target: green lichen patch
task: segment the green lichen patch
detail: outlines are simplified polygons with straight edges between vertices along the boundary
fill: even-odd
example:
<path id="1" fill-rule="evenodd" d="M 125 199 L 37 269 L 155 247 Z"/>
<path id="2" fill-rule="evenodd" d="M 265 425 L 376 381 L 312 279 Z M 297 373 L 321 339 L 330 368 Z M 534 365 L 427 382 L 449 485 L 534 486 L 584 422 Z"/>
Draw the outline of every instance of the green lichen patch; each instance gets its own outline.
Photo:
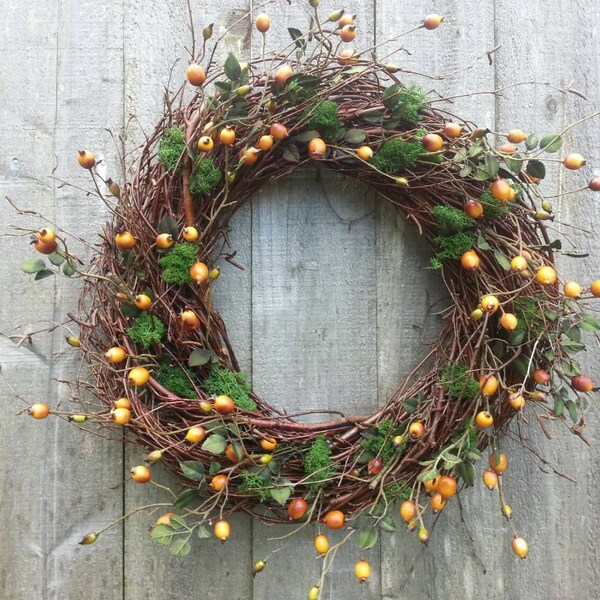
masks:
<path id="1" fill-rule="evenodd" d="M 422 112 L 424 109 L 428 108 L 427 95 L 421 87 L 415 85 L 408 87 L 402 89 L 398 96 L 398 103 L 394 111 L 398 115 L 404 119 L 415 123 L 421 120 Z"/>
<path id="2" fill-rule="evenodd" d="M 156 380 L 164 387 L 181 398 L 191 399 L 195 399 L 199 397 L 194 388 L 190 380 L 191 375 L 183 369 L 178 367 L 173 367 L 166 364 L 161 364 L 158 369 L 155 376 Z"/>
<path id="3" fill-rule="evenodd" d="M 441 234 L 445 236 L 451 235 L 463 231 L 471 229 L 476 226 L 476 221 L 470 217 L 462 210 L 446 204 L 435 205 L 432 211 L 437 226 Z"/>
<path id="4" fill-rule="evenodd" d="M 238 408 L 247 411 L 255 411 L 257 407 L 255 402 L 249 395 L 251 388 L 246 379 L 246 377 L 243 373 L 231 371 L 220 365 L 214 365 L 206 379 L 203 381 L 202 386 L 207 392 L 216 396 L 221 395 L 225 395 L 230 397 Z"/>
<path id="5" fill-rule="evenodd" d="M 158 343 L 163 339 L 166 329 L 164 323 L 155 315 L 147 313 L 143 313 L 135 319 L 130 327 L 126 330 L 129 338 L 145 350 L 149 349 L 153 343 Z"/>
<path id="6" fill-rule="evenodd" d="M 159 144 L 158 153 L 158 157 L 160 161 L 165 167 L 166 171 L 174 171 L 181 163 L 180 159 L 185 147 L 185 138 L 183 130 L 179 126 L 175 126 L 168 129 L 165 133 Z"/>
<path id="7" fill-rule="evenodd" d="M 180 243 L 175 245 L 168 253 L 159 260 L 159 263 L 162 268 L 162 276 L 165 282 L 172 284 L 183 284 L 192 282 L 190 271 L 191 266 L 196 262 L 198 249 L 195 245 L 187 243 Z"/>
<path id="8" fill-rule="evenodd" d="M 246 494 L 256 496 L 260 502 L 267 502 L 271 497 L 271 493 L 269 487 L 269 483 L 258 474 L 245 471 L 240 474 L 243 481 L 238 487 L 238 492 L 245 492 Z"/>
<path id="9" fill-rule="evenodd" d="M 197 163 L 191 175 L 189 187 L 190 191 L 193 195 L 208 196 L 213 191 L 220 181 L 222 176 L 221 172 L 217 167 L 212 159 L 208 158 L 204 158 Z"/>
<path id="10" fill-rule="evenodd" d="M 315 482 L 320 482 L 327 479 L 336 473 L 336 464 L 331 458 L 331 449 L 324 435 L 321 435 L 315 439 L 311 446 L 304 456 L 303 461 L 304 472 L 307 476 L 306 480 L 308 483 Z"/>
<path id="11" fill-rule="evenodd" d="M 445 392 L 452 398 L 459 399 L 457 398 L 471 399 L 476 397 L 479 392 L 479 382 L 468 374 L 469 370 L 468 366 L 462 363 L 453 363 L 445 365 L 441 370 L 439 382 L 442 386 Z"/>
<path id="12" fill-rule="evenodd" d="M 304 116 L 309 118 L 306 124 L 307 128 L 317 130 L 326 142 L 334 142 L 339 138 L 341 130 L 341 123 L 337 114 L 338 104 L 332 101 L 325 101 L 318 104 L 310 106 L 304 111 Z"/>
<path id="13" fill-rule="evenodd" d="M 361 441 L 361 447 L 366 451 L 381 458 L 384 464 L 388 463 L 395 451 L 392 432 L 393 424 L 390 420 L 386 420 L 377 425 L 373 432 L 373 436 L 366 438 Z"/>
<path id="14" fill-rule="evenodd" d="M 489 190 L 483 193 L 480 197 L 480 201 L 484 209 L 484 216 L 488 218 L 497 218 L 506 214 L 510 209 L 508 205 L 501 202 L 495 198 L 493 196 Z"/>
<path id="15" fill-rule="evenodd" d="M 440 249 L 432 259 L 431 264 L 431 269 L 441 269 L 444 260 L 459 260 L 463 254 L 474 246 L 475 240 L 475 235 L 470 232 L 462 232 L 449 236 L 440 236 L 434 239 Z"/>
<path id="16" fill-rule="evenodd" d="M 376 151 L 371 161 L 373 166 L 384 173 L 396 173 L 404 169 L 415 165 L 421 154 L 423 154 L 423 147 L 421 142 L 417 140 L 413 141 L 406 141 L 396 138 L 394 138 L 383 143 Z"/>

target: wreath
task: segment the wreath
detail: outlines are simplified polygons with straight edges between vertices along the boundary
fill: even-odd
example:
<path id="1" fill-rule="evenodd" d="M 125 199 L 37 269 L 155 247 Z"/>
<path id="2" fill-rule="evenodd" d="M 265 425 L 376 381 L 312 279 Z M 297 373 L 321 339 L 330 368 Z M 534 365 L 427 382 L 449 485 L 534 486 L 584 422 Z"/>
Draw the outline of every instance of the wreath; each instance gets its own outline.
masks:
<path id="1" fill-rule="evenodd" d="M 340 48 L 357 36 L 356 19 L 339 11 L 322 20 L 317 11 L 318 0 L 310 0 L 316 12 L 309 32 L 292 31 L 289 47 L 242 65 L 232 53 L 220 67 L 207 50 L 213 26 L 204 29 L 202 48 L 187 69 L 187 81 L 166 101 L 165 111 L 121 186 L 100 176 L 93 153 L 81 150 L 78 163 L 91 174 L 95 194 L 107 204 L 115 217 L 102 231 L 100 248 L 86 272 L 68 249 L 65 236 L 46 226 L 35 233 L 33 246 L 50 261 L 37 257 L 23 263 L 23 270 L 39 280 L 59 273 L 84 279 L 80 316 L 68 315 L 81 332 L 66 339 L 88 363 L 89 377 L 72 383 L 74 397 L 83 407 L 66 413 L 38 403 L 28 407 L 34 419 L 53 413 L 86 428 L 91 423 L 118 431 L 147 451 L 146 460 L 130 470 L 134 481 L 148 483 L 157 462 L 174 475 L 181 487 L 172 512 L 160 516 L 150 535 L 177 556 L 189 553 L 191 532 L 225 541 L 231 532 L 227 516 L 239 510 L 270 523 L 322 523 L 328 528 L 358 531 L 361 550 L 374 546 L 379 531 L 395 530 L 392 510 L 426 543 L 428 514 L 441 511 L 461 487 L 474 486 L 476 461 L 490 462 L 482 475 L 485 486 L 499 489 L 500 506 L 514 532 L 513 551 L 524 559 L 528 546 L 514 526 L 501 483 L 508 462 L 501 445 L 506 424 L 528 413 L 572 421 L 571 430 L 582 435 L 582 412 L 594 385 L 573 356 L 585 348 L 580 333 L 600 329 L 593 314 L 584 310 L 585 299 L 600 295 L 600 280 L 591 284 L 590 293 L 571 280 L 559 285 L 553 255 L 563 248 L 544 225 L 554 216 L 540 189 L 549 155 L 562 149 L 562 134 L 491 133 L 438 108 L 421 88 L 402 84 L 398 66 L 376 62 L 368 53 Z M 407 219 L 432 248 L 431 268 L 439 272 L 451 300 L 440 336 L 381 408 L 368 416 L 339 415 L 322 422 L 304 422 L 255 395 L 240 368 L 225 325 L 212 299 L 223 259 L 239 267 L 227 233 L 232 216 L 267 185 L 308 164 L 365 182 Z M 579 154 L 569 154 L 562 163 L 574 171 L 586 162 Z M 321 532 L 315 539 L 316 552 L 327 556 L 329 539 Z M 359 581 L 369 577 L 368 561 L 361 559 L 355 567 Z M 418 28 L 436 29 L 443 18 L 430 14 Z M 264 34 L 270 27 L 267 15 L 260 15 L 255 25 Z M 82 399 L 87 393 L 102 405 L 97 409 Z M 101 532 L 87 535 L 81 543 L 93 543 Z M 599 191 L 598 177 L 587 187 Z"/>

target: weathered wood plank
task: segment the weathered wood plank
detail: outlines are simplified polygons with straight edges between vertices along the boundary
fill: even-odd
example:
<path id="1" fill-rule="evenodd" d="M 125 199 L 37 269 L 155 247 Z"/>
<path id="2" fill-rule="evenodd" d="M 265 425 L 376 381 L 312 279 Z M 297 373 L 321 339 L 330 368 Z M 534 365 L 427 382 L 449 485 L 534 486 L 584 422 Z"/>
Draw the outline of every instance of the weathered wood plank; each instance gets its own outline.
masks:
<path id="1" fill-rule="evenodd" d="M 7 35 L 3 38 L 2 57 L 6 72 L 2 87 L 3 125 L 0 141 L 6 152 L 1 175 L 6 190 L 22 207 L 37 209 L 66 229 L 90 238 L 104 215 L 90 199 L 68 189 L 60 190 L 48 177 L 56 165 L 58 175 L 79 183 L 83 176 L 76 162 L 76 151 L 85 143 L 110 161 L 115 155 L 111 140 L 105 141 L 102 127 L 119 127 L 122 119 L 122 86 L 119 74 L 122 60 L 120 8 L 109 12 L 95 2 L 65 0 L 57 4 L 10 2 L 1 18 Z M 121 597 L 122 571 L 119 553 L 122 542 L 120 528 L 108 533 L 94 555 L 95 569 L 89 569 L 89 550 L 76 546 L 83 535 L 108 523 L 121 512 L 121 492 L 113 489 L 121 475 L 121 448 L 83 433 L 55 418 L 38 424 L 22 416 L 3 420 L 3 439 L 8 445 L 3 453 L 2 488 L 14 490 L 11 503 L 1 509 L 4 522 L 21 524 L 1 542 L 3 596 L 14 598 Z M 32 346 L 2 352 L 5 377 L 29 400 L 47 400 L 52 407 L 68 408 L 68 391 L 54 380 L 73 377 L 79 367 L 76 351 L 57 355 L 65 346 L 61 330 L 51 336 L 39 335 Z M 14 243 L 9 259 L 3 262 L 2 280 L 9 286 L 12 307 L 2 318 L 2 331 L 11 331 L 15 323 L 40 319 L 63 320 L 66 311 L 75 308 L 79 285 L 64 278 L 34 282 L 19 273 L 18 262 L 32 254 L 24 245 Z M 2 223 L 16 222 L 7 205 L 2 205 Z M 71 250 L 81 254 L 82 246 L 74 243 Z M 44 224 L 27 220 L 27 225 L 36 228 Z M 3 394 L 13 402 L 3 381 Z"/>
<path id="2" fill-rule="evenodd" d="M 146 514 L 135 515 L 125 526 L 124 593 L 126 599 L 163 600 L 167 589 L 170 597 L 186 597 L 191 589 L 202 590 L 202 595 L 208 599 L 217 600 L 227 595 L 234 600 L 245 600 L 252 596 L 252 524 L 247 516 L 237 515 L 231 519 L 232 533 L 230 541 L 223 545 L 214 540 L 192 540 L 192 553 L 184 558 L 172 558 L 166 548 L 156 545 L 148 535 L 147 526 L 169 508 L 162 508 L 150 517 Z M 174 62 L 172 88 L 177 88 L 183 80 L 188 62 L 185 46 L 191 49 L 188 10 L 185 1 L 143 5 L 127 1 L 126 6 L 126 48 L 125 57 L 127 117 L 137 117 L 143 130 L 150 132 L 162 110 L 162 98 Z M 215 301 L 228 327 L 242 367 L 249 371 L 251 354 L 250 319 L 251 291 L 250 212 L 249 207 L 232 224 L 232 244 L 238 251 L 237 259 L 246 269 L 240 270 L 227 263 L 222 264 L 222 275 L 216 285 Z M 213 42 L 246 12 L 242 2 L 229 1 L 211 5 L 192 3 L 197 44 L 201 44 L 203 27 L 215 21 Z M 248 22 L 241 22 L 228 34 L 215 57 L 221 62 L 230 50 L 243 60 L 248 59 L 242 52 L 248 48 Z M 125 489 L 127 510 L 149 503 L 170 501 L 162 490 L 127 483 Z M 126 465 L 138 464 L 144 457 L 139 448 L 126 448 Z M 157 468 L 155 480 L 164 485 L 175 487 L 172 479 Z M 132 149 L 142 139 L 133 128 L 127 142 Z M 152 573 L 151 577 L 139 578 L 138 573 Z"/>

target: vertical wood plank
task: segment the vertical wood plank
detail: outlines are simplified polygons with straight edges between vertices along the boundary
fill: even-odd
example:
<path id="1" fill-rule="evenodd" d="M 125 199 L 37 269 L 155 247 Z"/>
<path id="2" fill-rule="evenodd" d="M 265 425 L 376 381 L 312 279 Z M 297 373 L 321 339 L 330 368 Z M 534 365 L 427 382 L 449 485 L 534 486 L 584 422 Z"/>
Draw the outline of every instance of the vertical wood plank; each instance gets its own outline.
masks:
<path id="1" fill-rule="evenodd" d="M 445 294 L 438 273 L 426 270 L 432 252 L 415 240 L 416 232 L 388 206 L 381 205 L 378 213 L 377 256 L 378 386 L 379 402 L 384 402 L 427 349 L 426 343 L 432 341 L 439 331 L 440 321 L 433 313 L 445 305 Z M 381 41 L 416 26 L 430 12 L 445 16 L 442 26 L 434 31 L 420 30 L 403 39 L 403 44 L 412 54 L 399 53 L 386 59 L 414 73 L 399 74 L 404 84 L 417 84 L 430 93 L 432 99 L 460 95 L 474 90 L 494 90 L 494 68 L 481 59 L 471 70 L 459 70 L 472 63 L 487 50 L 494 47 L 494 13 L 492 4 L 477 4 L 476 11 L 472 2 L 406 2 L 398 12 L 396 3 L 386 0 L 377 0 L 377 40 Z M 481 567 L 473 556 L 473 548 L 465 534 L 456 502 L 451 502 L 441 515 L 432 531 L 431 541 L 425 550 L 415 536 L 406 532 L 396 511 L 399 528 L 394 534 L 382 536 L 382 597 L 388 599 L 408 596 L 432 599 L 454 597 L 480 598 L 485 588 L 478 585 Z M 434 105 L 493 129 L 495 112 L 494 99 L 492 95 L 456 99 L 449 103 Z M 495 513 L 497 505 L 486 508 L 490 499 L 485 497 L 487 491 L 476 487 L 461 498 L 471 531 L 482 518 L 487 524 L 488 512 Z M 398 42 L 378 48 L 380 60 L 389 50 L 399 47 Z M 493 533 L 494 541 L 503 530 L 499 521 Z M 438 80 L 420 76 L 416 73 L 445 77 Z M 490 536 L 490 530 L 486 527 L 482 535 Z M 468 517 L 476 515 L 478 519 L 474 522 Z M 484 558 L 490 559 L 491 550 Z"/>
<path id="2" fill-rule="evenodd" d="M 167 548 L 156 545 L 148 536 L 147 526 L 169 508 L 164 508 L 150 516 L 146 514 L 136 515 L 125 524 L 125 599 L 163 600 L 167 589 L 170 597 L 185 597 L 191 589 L 202 590 L 202 596 L 210 600 L 220 600 L 225 594 L 234 600 L 245 600 L 252 596 L 252 523 L 246 515 L 237 515 L 230 519 L 233 534 L 226 545 L 213 540 L 192 540 L 192 553 L 184 558 L 173 558 Z M 190 48 L 189 17 L 186 2 L 171 0 L 167 2 L 141 4 L 127 0 L 126 5 L 126 50 L 125 55 L 126 91 L 126 115 L 137 119 L 143 130 L 151 132 L 163 109 L 162 100 L 172 66 L 172 88 L 177 88 L 184 77 L 188 62 L 186 47 Z M 240 270 L 227 263 L 222 264 L 222 274 L 216 284 L 215 301 L 231 333 L 231 339 L 242 367 L 249 371 L 250 347 L 251 258 L 250 247 L 250 207 L 237 215 L 232 224 L 231 239 L 233 248 L 238 250 L 237 261 L 246 269 Z M 248 11 L 248 2 L 228 1 L 213 5 L 192 3 L 196 41 L 201 44 L 203 26 L 215 22 L 212 43 Z M 249 50 L 249 18 L 235 26 L 224 40 L 216 56 L 217 61 L 222 62 L 230 50 L 243 60 L 249 57 L 243 53 Z M 161 490 L 127 482 L 125 489 L 125 499 L 127 510 L 153 502 L 168 502 L 170 498 Z M 126 448 L 126 468 L 143 460 L 141 448 Z M 157 468 L 154 479 L 177 490 L 172 478 Z M 131 149 L 141 141 L 140 132 L 133 129 L 128 134 L 128 144 Z M 149 577 L 140 578 L 138 573 L 152 573 Z"/>
<path id="3" fill-rule="evenodd" d="M 65 0 L 53 4 L 9 2 L 1 17 L 3 23 L 2 60 L 5 67 L 2 90 L 3 124 L 0 142 L 5 151 L 0 174 L 5 190 L 23 207 L 38 210 L 67 231 L 90 238 L 105 215 L 89 198 L 68 188 L 59 189 L 49 176 L 56 165 L 57 175 L 79 184 L 83 178 L 76 161 L 77 150 L 84 144 L 111 162 L 115 154 L 111 140 L 106 141 L 102 127 L 120 128 L 122 89 L 120 69 L 123 60 L 120 7 L 110 11 L 94 2 Z M 15 598 L 99 597 L 99 591 L 115 598 L 121 597 L 122 575 L 120 552 L 122 541 L 120 528 L 106 534 L 94 553 L 95 569 L 89 569 L 89 549 L 76 545 L 83 535 L 105 525 L 121 513 L 121 492 L 113 489 L 121 475 L 121 447 L 86 435 L 56 417 L 39 424 L 24 416 L 3 418 L 2 489 L 11 491 L 11 501 L 1 507 L 3 522 L 17 524 L 1 543 L 3 596 Z M 18 348 L 3 338 L 2 364 L 4 376 L 30 401 L 43 401 L 67 411 L 69 392 L 55 381 L 74 377 L 78 369 L 78 353 L 65 351 L 62 330 L 35 337 L 33 345 Z M 20 273 L 19 263 L 34 253 L 23 243 L 12 242 L 8 260 L 3 261 L 2 279 L 12 298 L 12 310 L 3 311 L 2 332 L 10 332 L 16 323 L 48 319 L 62 322 L 66 312 L 76 307 L 79 290 L 78 282 L 59 277 L 36 282 Z M 18 221 L 4 202 L 1 211 L 3 224 Z M 4 381 L 1 388 L 8 403 L 15 403 Z M 20 223 L 36 229 L 44 224 L 29 219 Z M 82 256 L 82 246 L 74 243 L 70 249 Z M 36 323 L 30 329 L 46 326 Z"/>

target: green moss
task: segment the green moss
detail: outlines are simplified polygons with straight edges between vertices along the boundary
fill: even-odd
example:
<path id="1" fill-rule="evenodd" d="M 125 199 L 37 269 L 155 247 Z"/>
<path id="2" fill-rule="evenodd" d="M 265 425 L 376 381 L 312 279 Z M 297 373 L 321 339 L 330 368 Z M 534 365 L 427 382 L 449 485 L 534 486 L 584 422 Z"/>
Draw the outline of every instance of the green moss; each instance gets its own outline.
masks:
<path id="1" fill-rule="evenodd" d="M 476 221 L 470 217 L 462 210 L 449 205 L 441 204 L 434 207 L 432 211 L 436 224 L 442 235 L 446 236 L 470 229 L 476 226 Z"/>
<path id="2" fill-rule="evenodd" d="M 339 137 L 341 129 L 341 124 L 337 115 L 338 105 L 332 101 L 326 101 L 309 106 L 304 112 L 303 117 L 310 117 L 306 124 L 308 128 L 318 131 L 325 141 L 330 142 L 336 141 Z"/>
<path id="3" fill-rule="evenodd" d="M 394 112 L 407 121 L 418 122 L 421 118 L 421 112 L 429 106 L 428 102 L 426 101 L 427 95 L 420 86 L 412 86 L 403 89 L 398 96 L 398 103 Z"/>
<path id="4" fill-rule="evenodd" d="M 431 265 L 432 270 L 441 268 L 444 260 L 459 260 L 464 253 L 472 248 L 475 242 L 475 234 L 468 232 L 462 232 L 449 236 L 441 236 L 434 239 L 439 248 L 439 250 L 432 260 Z"/>
<path id="5" fill-rule="evenodd" d="M 386 489 L 384 491 L 387 502 L 391 504 L 394 503 L 400 503 L 406 500 L 410 499 L 411 493 L 411 486 L 406 482 L 402 480 L 395 482 Z"/>
<path id="6" fill-rule="evenodd" d="M 167 389 L 181 398 L 194 399 L 199 397 L 191 383 L 189 374 L 184 369 L 177 367 L 173 367 L 166 364 L 161 364 L 156 373 L 156 380 Z"/>
<path id="7" fill-rule="evenodd" d="M 150 348 L 151 344 L 158 343 L 163 339 L 165 332 L 165 325 L 157 316 L 147 313 L 143 313 L 133 321 L 132 325 L 127 330 L 127 334 L 130 339 L 146 350 Z"/>
<path id="8" fill-rule="evenodd" d="M 231 371 L 220 365 L 214 365 L 211 369 L 210 373 L 207 378 L 203 381 L 202 386 L 209 393 L 215 395 L 225 395 L 230 397 L 238 408 L 247 411 L 256 411 L 256 403 L 249 395 L 251 388 L 247 382 L 244 373 Z"/>
<path id="9" fill-rule="evenodd" d="M 336 464 L 331 459 L 331 449 L 324 435 L 321 435 L 315 439 L 310 448 L 306 453 L 303 460 L 304 471 L 307 476 L 306 480 L 308 483 L 313 482 L 319 482 L 332 476 L 336 471 Z"/>
<path id="10" fill-rule="evenodd" d="M 371 161 L 374 167 L 385 173 L 393 173 L 412 166 L 416 163 L 423 151 L 423 147 L 420 141 L 406 141 L 396 138 L 394 138 L 383 143 L 377 150 Z"/>
<path id="11" fill-rule="evenodd" d="M 167 130 L 159 143 L 158 154 L 159 159 L 165 167 L 167 171 L 173 171 L 179 166 L 181 156 L 185 148 L 185 139 L 183 131 L 180 127 L 174 126 Z"/>
<path id="12" fill-rule="evenodd" d="M 372 454 L 380 456 L 384 464 L 388 463 L 396 450 L 393 444 L 393 437 L 391 433 L 393 428 L 392 422 L 387 420 L 380 423 L 373 432 L 376 434 L 372 437 L 366 438 L 361 441 L 361 447 Z"/>
<path id="13" fill-rule="evenodd" d="M 261 476 L 255 473 L 246 472 L 240 474 L 243 480 L 242 482 L 238 487 L 238 491 L 242 492 L 246 492 L 250 495 L 256 496 L 261 502 L 265 502 L 271 498 L 270 490 L 268 486 L 268 482 L 264 480 Z"/>
<path id="14" fill-rule="evenodd" d="M 205 158 L 197 163 L 190 179 L 189 189 L 193 195 L 207 196 L 213 191 L 220 181 L 222 176 L 221 172 L 216 166 L 213 160 L 209 158 Z"/>
<path id="15" fill-rule="evenodd" d="M 543 331 L 545 327 L 543 312 L 539 302 L 535 297 L 519 296 L 514 301 L 513 310 L 518 322 L 517 327 L 513 333 L 524 331 L 529 339 L 537 338 Z"/>
<path id="16" fill-rule="evenodd" d="M 159 260 L 159 264 L 163 269 L 162 276 L 167 283 L 176 284 L 192 283 L 192 279 L 189 272 L 191 267 L 197 259 L 197 246 L 187 243 L 180 243 L 175 245 L 168 253 Z"/>
<path id="17" fill-rule="evenodd" d="M 490 218 L 497 218 L 506 214 L 509 210 L 509 205 L 504 204 L 493 197 L 493 196 L 489 190 L 483 193 L 480 197 L 480 201 L 484 208 L 484 216 Z"/>
<path id="18" fill-rule="evenodd" d="M 447 394 L 452 398 L 473 399 L 479 392 L 479 382 L 468 374 L 469 369 L 468 366 L 462 363 L 450 363 L 441 368 L 440 378 L 439 382 Z"/>

